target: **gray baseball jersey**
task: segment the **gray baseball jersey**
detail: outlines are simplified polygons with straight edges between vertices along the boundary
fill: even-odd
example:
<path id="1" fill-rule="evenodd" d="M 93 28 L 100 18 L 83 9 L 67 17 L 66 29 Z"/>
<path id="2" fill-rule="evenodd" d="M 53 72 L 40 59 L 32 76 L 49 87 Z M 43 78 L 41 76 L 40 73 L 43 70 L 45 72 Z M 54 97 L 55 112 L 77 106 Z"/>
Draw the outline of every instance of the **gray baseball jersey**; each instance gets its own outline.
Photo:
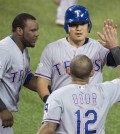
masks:
<path id="1" fill-rule="evenodd" d="M 116 79 L 110 82 L 106 82 L 101 84 L 91 85 L 82 85 L 72 84 L 63 87 L 58 90 L 54 91 L 49 97 L 45 105 L 44 111 L 43 122 L 47 122 L 46 121 L 55 123 L 59 124 L 59 126 L 56 131 L 55 134 L 92 134 L 94 133 L 99 134 L 103 134 L 105 133 L 104 128 L 106 117 L 111 106 L 116 102 L 120 101 L 120 79 Z"/>
<path id="2" fill-rule="evenodd" d="M 51 80 L 51 87 L 52 91 L 53 91 L 61 87 L 69 84 L 70 82 L 71 84 L 71 78 L 67 73 L 67 69 L 69 68 L 71 60 L 75 57 L 74 56 L 81 54 L 83 54 L 89 57 L 92 61 L 95 73 L 93 77 L 90 79 L 90 83 L 94 84 L 97 83 L 102 82 L 102 68 L 106 61 L 106 56 L 109 51 L 109 50 L 105 48 L 97 41 L 93 39 L 89 38 L 88 42 L 78 48 L 73 47 L 75 46 L 70 45 L 66 38 L 63 38 L 59 40 L 49 44 L 42 53 L 40 62 L 36 71 L 35 75 L 41 77 Z"/>
<path id="3" fill-rule="evenodd" d="M 21 86 L 23 86 L 25 79 L 30 72 L 29 65 L 30 60 L 27 49 L 25 49 L 23 53 L 20 50 L 13 40 L 9 37 L 7 37 L 0 41 L 0 97 L 3 101 L 7 107 L 9 111 L 18 111 L 19 93 L 20 95 Z"/>

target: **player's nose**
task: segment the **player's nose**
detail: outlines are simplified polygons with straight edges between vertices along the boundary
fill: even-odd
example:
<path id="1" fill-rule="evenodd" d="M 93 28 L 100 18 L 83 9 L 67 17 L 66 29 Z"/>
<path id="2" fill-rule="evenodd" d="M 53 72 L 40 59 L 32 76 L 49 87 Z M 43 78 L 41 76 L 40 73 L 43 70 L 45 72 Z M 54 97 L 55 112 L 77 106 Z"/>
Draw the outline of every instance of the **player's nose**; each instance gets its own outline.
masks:
<path id="1" fill-rule="evenodd" d="M 35 36 L 38 37 L 39 35 L 39 31 L 37 31 L 39 30 L 35 31 Z"/>
<path id="2" fill-rule="evenodd" d="M 77 30 L 81 30 L 82 26 L 81 25 L 77 25 L 76 29 L 77 27 Z"/>

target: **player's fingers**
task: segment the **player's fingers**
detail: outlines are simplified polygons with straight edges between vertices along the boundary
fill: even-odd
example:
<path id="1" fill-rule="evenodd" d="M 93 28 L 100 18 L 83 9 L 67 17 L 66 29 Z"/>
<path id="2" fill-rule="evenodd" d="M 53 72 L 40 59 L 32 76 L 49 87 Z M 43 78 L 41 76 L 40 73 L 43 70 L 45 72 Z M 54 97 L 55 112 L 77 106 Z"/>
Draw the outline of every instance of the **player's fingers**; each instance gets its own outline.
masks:
<path id="1" fill-rule="evenodd" d="M 108 26 L 110 26 L 114 28 L 114 23 L 112 19 L 108 19 Z"/>
<path id="2" fill-rule="evenodd" d="M 111 22 L 111 26 L 115 29 L 117 29 L 117 23 L 116 25 L 112 19 Z"/>
<path id="3" fill-rule="evenodd" d="M 104 40 L 104 42 L 107 42 L 107 35 L 108 37 L 107 32 L 108 25 L 104 25 L 106 26 L 103 28 Z"/>
<path id="4" fill-rule="evenodd" d="M 116 25 L 111 18 L 110 23 L 110 25 L 108 25 L 114 28 L 116 27 Z"/>
<path id="5" fill-rule="evenodd" d="M 105 25 L 109 25 L 110 23 L 110 19 L 108 19 L 104 21 L 104 28 L 105 26 Z"/>
<path id="6" fill-rule="evenodd" d="M 106 25 L 104 29 L 104 34 L 106 41 L 109 41 L 111 38 L 111 32 L 113 29 L 113 27 L 109 25 Z"/>
<path id="7" fill-rule="evenodd" d="M 8 124 L 10 123 L 8 121 L 4 121 L 2 124 L 3 128 L 5 128 L 9 126 Z"/>
<path id="8" fill-rule="evenodd" d="M 13 123 L 13 121 L 7 121 L 2 124 L 3 128 L 10 127 L 12 127 Z"/>
<path id="9" fill-rule="evenodd" d="M 117 29 L 113 29 L 112 28 L 111 33 L 112 38 L 111 36 L 112 39 L 112 43 L 116 46 L 120 46 L 118 45 L 119 43 L 117 33 Z"/>
<path id="10" fill-rule="evenodd" d="M 105 27 L 104 35 L 106 40 L 107 46 L 109 48 L 115 47 L 118 46 L 118 41 L 117 34 L 117 30 L 111 26 L 107 26 L 109 27 Z"/>
<path id="11" fill-rule="evenodd" d="M 104 23 L 104 28 L 106 24 L 107 26 L 108 24 L 108 20 L 105 20 Z"/>
<path id="12" fill-rule="evenodd" d="M 117 29 L 117 23 L 116 25 L 112 19 L 107 19 L 106 25 L 107 23 L 107 25 L 112 27 L 116 29 Z"/>
<path id="13" fill-rule="evenodd" d="M 110 25 L 106 25 L 104 31 L 105 38 L 108 38 L 110 34 L 109 31 L 110 33 L 109 26 Z"/>
<path id="14" fill-rule="evenodd" d="M 109 25 L 107 26 L 110 26 L 114 27 L 114 24 L 112 19 L 109 19 Z"/>
<path id="15" fill-rule="evenodd" d="M 115 34 L 116 29 L 110 26 L 109 29 L 109 31 L 112 38 L 113 36 L 114 38 Z"/>
<path id="16" fill-rule="evenodd" d="M 113 41 L 114 37 L 115 39 L 117 34 L 117 29 L 113 28 L 114 27 L 109 26 L 108 32 L 109 36 Z"/>
<path id="17" fill-rule="evenodd" d="M 11 127 L 13 125 L 14 121 L 14 119 L 12 118 L 8 118 L 10 119 L 4 120 L 2 121 L 2 125 L 4 128 L 7 127 Z"/>
<path id="18" fill-rule="evenodd" d="M 104 34 L 103 34 L 99 32 L 97 32 L 98 36 L 102 39 L 101 40 L 105 41 L 105 39 Z"/>

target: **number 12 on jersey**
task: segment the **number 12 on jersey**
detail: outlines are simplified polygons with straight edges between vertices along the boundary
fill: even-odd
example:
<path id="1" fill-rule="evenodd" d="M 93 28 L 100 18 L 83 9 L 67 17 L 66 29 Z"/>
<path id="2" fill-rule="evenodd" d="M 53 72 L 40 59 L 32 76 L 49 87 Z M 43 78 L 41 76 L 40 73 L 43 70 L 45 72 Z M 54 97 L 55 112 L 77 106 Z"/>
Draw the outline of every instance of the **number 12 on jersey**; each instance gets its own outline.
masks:
<path id="1" fill-rule="evenodd" d="M 85 116 L 84 114 L 85 118 L 88 118 L 88 120 L 83 124 L 82 125 L 84 125 L 84 130 L 82 130 L 84 132 L 81 132 L 81 124 L 82 123 L 80 119 L 81 119 L 81 115 L 80 110 L 78 110 L 74 113 L 76 114 L 77 122 L 77 129 L 76 127 L 77 131 L 77 134 L 95 134 L 96 132 L 96 130 L 90 130 L 88 129 L 89 125 L 93 125 L 97 120 L 97 114 L 95 110 L 88 110 L 85 114 Z M 89 119 L 89 117 L 91 114 L 93 117 L 93 119 Z"/>

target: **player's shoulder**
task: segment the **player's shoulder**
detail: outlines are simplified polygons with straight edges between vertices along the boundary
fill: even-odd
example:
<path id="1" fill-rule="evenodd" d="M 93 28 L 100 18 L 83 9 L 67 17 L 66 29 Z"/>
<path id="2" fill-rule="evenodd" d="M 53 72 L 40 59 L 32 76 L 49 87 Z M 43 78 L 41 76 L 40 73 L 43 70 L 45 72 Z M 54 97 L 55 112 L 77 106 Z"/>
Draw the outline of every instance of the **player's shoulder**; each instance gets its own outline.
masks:
<path id="1" fill-rule="evenodd" d="M 103 82 L 101 85 L 107 85 L 105 86 L 110 85 L 120 85 L 120 78 L 115 78 L 117 79 L 114 79 L 110 81 Z"/>
<path id="2" fill-rule="evenodd" d="M 11 40 L 10 36 L 8 36 L 0 40 L 0 44 L 7 43 Z"/>
<path id="3" fill-rule="evenodd" d="M 66 39 L 67 38 L 62 38 L 60 39 L 59 39 L 53 42 L 50 43 L 45 47 L 50 48 L 61 47 L 64 43 L 65 45 Z"/>
<path id="4" fill-rule="evenodd" d="M 92 38 L 89 38 L 89 41 L 88 41 L 91 45 L 91 43 L 94 44 L 101 45 L 98 41 Z"/>
<path id="5" fill-rule="evenodd" d="M 0 58 L 4 58 L 2 59 L 6 60 L 4 59 L 9 60 L 11 59 L 11 53 L 10 55 L 11 51 L 10 53 L 11 50 L 9 46 L 8 45 L 9 43 L 8 40 L 9 39 L 5 38 L 1 40 L 0 41 Z M 12 52 L 13 54 L 13 49 Z M 7 42 L 8 42 L 7 44 L 6 42 Z M 6 40 L 7 40 L 8 41 L 6 41 Z"/>
<path id="6" fill-rule="evenodd" d="M 6 54 L 10 52 L 11 45 L 10 44 L 10 40 L 9 36 L 7 37 L 3 38 L 5 39 L 0 40 L 0 52 L 4 52 L 4 56 L 6 52 Z"/>
<path id="7" fill-rule="evenodd" d="M 96 87 L 97 91 L 104 92 L 108 92 L 106 93 L 110 92 L 114 92 L 119 89 L 117 88 L 120 87 L 120 78 L 115 78 L 117 79 L 114 79 L 110 81 L 106 81 L 102 83 L 95 84 L 94 86 Z"/>
<path id="8" fill-rule="evenodd" d="M 75 86 L 75 84 L 70 84 L 59 88 L 52 93 L 53 95 L 57 97 L 58 95 L 58 97 L 61 96 L 61 98 L 65 96 L 63 95 L 67 95 L 70 91 L 71 93 L 71 90 L 75 89 L 76 84 Z"/>
<path id="9" fill-rule="evenodd" d="M 101 49 L 108 49 L 106 48 L 96 40 L 92 38 L 89 38 L 88 44 L 94 48 Z"/>
<path id="10" fill-rule="evenodd" d="M 96 90 L 103 96 L 105 97 L 103 98 L 106 98 L 111 101 L 112 99 L 113 97 L 113 99 L 120 95 L 120 79 L 118 78 L 111 81 L 107 81 L 102 83 L 97 84 L 97 86 Z"/>
<path id="11" fill-rule="evenodd" d="M 11 47 L 12 41 L 10 37 L 11 36 L 8 36 L 4 38 L 5 39 L 0 40 L 0 47 L 2 50 L 2 48 L 7 50 Z"/>

